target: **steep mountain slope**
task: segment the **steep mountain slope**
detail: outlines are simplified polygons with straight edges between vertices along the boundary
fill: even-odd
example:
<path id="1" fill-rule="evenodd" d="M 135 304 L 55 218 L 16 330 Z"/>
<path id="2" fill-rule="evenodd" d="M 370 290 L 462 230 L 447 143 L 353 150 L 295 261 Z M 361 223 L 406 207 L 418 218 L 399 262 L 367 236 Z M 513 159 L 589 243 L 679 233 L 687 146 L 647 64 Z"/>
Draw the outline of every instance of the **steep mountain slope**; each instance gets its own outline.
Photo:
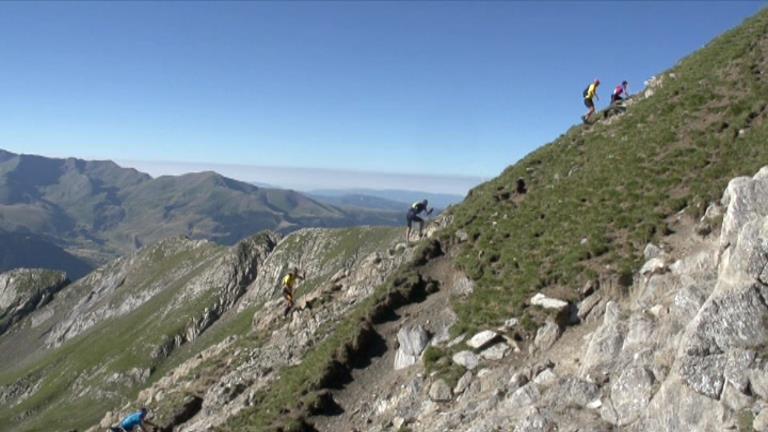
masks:
<path id="1" fill-rule="evenodd" d="M 600 121 L 592 127 L 574 127 L 557 140 L 532 153 L 493 180 L 471 191 L 466 201 L 452 212 L 455 222 L 446 237 L 468 239 L 458 263 L 476 283 L 476 291 L 468 300 L 455 304 L 463 329 L 498 324 L 509 316 L 521 314 L 528 323 L 524 301 L 532 292 L 543 289 L 575 301 L 583 284 L 600 279 L 628 285 L 633 270 L 638 269 L 645 244 L 669 233 L 666 218 L 682 210 L 693 216 L 700 216 L 709 203 L 716 200 L 730 178 L 755 172 L 768 161 L 768 111 L 768 12 L 762 12 L 735 30 L 731 30 L 653 81 L 623 116 Z M 515 180 L 522 176 L 528 183 L 530 193 L 521 197 L 514 193 Z"/>
<path id="2" fill-rule="evenodd" d="M 300 295 L 310 294 L 319 287 L 327 285 L 333 276 L 344 278 L 364 292 L 379 284 L 390 268 L 408 256 L 405 246 L 393 250 L 401 235 L 400 230 L 385 228 L 361 228 L 340 230 L 301 230 L 282 240 L 275 234 L 264 233 L 243 241 L 230 248 L 202 240 L 168 239 L 116 260 L 57 292 L 51 301 L 16 321 L 0 339 L 0 431 L 13 424 L 12 430 L 71 429 L 93 424 L 109 410 L 134 398 L 138 391 L 162 378 L 166 372 L 210 346 L 218 344 L 231 336 L 241 336 L 236 345 L 242 348 L 264 346 L 263 335 L 246 336 L 254 314 L 279 321 L 279 277 L 291 266 L 298 265 L 306 272 L 307 280 L 302 284 Z M 178 401 L 169 394 L 165 401 L 169 411 L 184 400 L 183 393 Z M 392 255 L 377 258 L 373 251 L 392 249 Z M 271 365 L 277 371 L 287 358 Z M 352 296 L 347 308 L 360 300 Z M 274 347 L 284 349 L 285 339 Z M 326 319 L 332 319 L 339 314 L 328 313 Z"/>
<path id="3" fill-rule="evenodd" d="M 212 172 L 195 173 L 176 177 L 165 176 L 154 179 L 135 170 L 122 168 L 110 161 L 86 161 L 75 159 L 54 159 L 0 151 L 0 229 L 13 233 L 21 232 L 53 240 L 58 246 L 90 262 L 100 264 L 120 254 L 169 236 L 179 235 L 212 240 L 225 244 L 232 244 L 247 235 L 266 229 L 288 232 L 305 226 L 334 227 L 364 225 L 391 225 L 400 223 L 400 216 L 391 213 L 338 208 L 320 203 L 293 191 L 262 188 L 229 179 Z M 17 260 L 10 252 L 0 255 L 1 270 L 9 268 Z M 48 250 L 41 242 L 35 249 L 39 255 L 58 256 L 61 252 Z M 34 262 L 34 255 L 30 255 L 31 262 L 24 265 L 49 266 L 50 262 Z M 72 269 L 75 264 L 62 262 L 54 267 Z M 82 269 L 78 269 L 76 276 L 82 275 Z"/>
<path id="4" fill-rule="evenodd" d="M 21 269 L 0 274 L 0 335 L 4 333 L 9 327 L 33 311 L 43 306 L 68 282 L 64 273 L 40 269 Z"/>
<path id="5" fill-rule="evenodd" d="M 575 305 L 552 298 L 531 297 L 531 303 L 553 315 L 532 339 L 525 339 L 519 320 L 511 319 L 503 325 L 453 339 L 443 336 L 433 321 L 440 302 L 413 308 L 399 321 L 397 336 L 390 335 L 387 344 L 399 342 L 398 351 L 371 358 L 371 364 L 355 377 L 364 384 L 353 383 L 332 394 L 337 408 L 313 419 L 317 431 L 351 430 L 484 431 L 723 431 L 768 431 L 768 357 L 766 350 L 768 310 L 766 272 L 768 265 L 768 165 L 752 177 L 741 177 L 731 180 L 720 202 L 711 204 L 703 221 L 714 226 L 714 231 L 704 236 L 696 233 L 695 220 L 682 213 L 667 221 L 678 232 L 664 238 L 661 247 L 649 243 L 644 252 L 645 263 L 623 295 L 602 286 Z M 401 361 L 410 350 L 425 351 L 414 367 Z M 446 351 L 455 352 L 448 360 L 439 354 Z"/>
<path id="6" fill-rule="evenodd" d="M 312 430 L 334 422 L 312 421 L 312 415 L 349 416 L 354 422 L 328 429 L 395 430 L 414 422 L 414 430 L 498 430 L 540 431 L 558 427 L 568 430 L 567 418 L 581 430 L 612 430 L 627 423 L 608 411 L 604 415 L 583 409 L 607 390 L 626 413 L 643 409 L 631 407 L 635 391 L 649 392 L 648 401 L 667 376 L 663 368 L 678 367 L 674 357 L 659 359 L 659 373 L 650 365 L 619 362 L 604 376 L 578 376 L 550 392 L 547 400 L 573 408 L 556 422 L 535 414 L 542 384 L 550 385 L 560 372 L 552 372 L 551 358 L 565 358 L 578 364 L 584 337 L 591 336 L 596 347 L 586 354 L 619 355 L 609 348 L 639 342 L 625 353 L 624 359 L 642 355 L 644 336 L 658 342 L 659 356 L 669 354 L 665 347 L 676 346 L 668 331 L 678 332 L 687 321 L 681 316 L 659 326 L 663 331 L 649 333 L 640 317 L 648 311 L 632 309 L 636 322 L 621 324 L 633 332 L 617 334 L 616 323 L 626 316 L 605 305 L 612 299 L 622 300 L 636 285 L 635 271 L 639 269 L 648 242 L 693 228 L 674 219 L 700 217 L 734 175 L 753 173 L 768 160 L 765 102 L 768 98 L 768 12 L 761 13 L 737 29 L 726 34 L 657 79 L 631 105 L 627 113 L 588 127 L 578 127 L 506 170 L 500 177 L 473 190 L 466 200 L 443 217 L 448 226 L 438 236 L 448 255 L 472 279 L 461 282 L 441 281 L 440 287 L 461 286 L 450 296 L 457 322 L 449 327 L 451 336 L 443 336 L 448 329 L 431 326 L 431 310 L 411 309 L 407 319 L 393 313 L 402 324 L 421 322 L 428 331 L 404 334 L 377 344 L 378 350 L 368 352 L 365 344 L 382 337 L 376 331 L 381 319 L 365 307 L 350 318 L 365 328 L 356 332 L 344 327 L 326 343 L 311 350 L 290 373 L 254 399 L 254 405 L 223 430 Z M 378 370 L 384 352 L 399 344 L 405 356 L 422 354 L 423 368 L 414 381 L 367 378 L 367 388 L 362 393 L 334 398 L 333 391 L 348 388 L 352 368 Z M 671 390 L 663 397 L 669 402 L 680 396 L 681 405 L 668 405 L 663 418 L 672 428 L 657 425 L 645 430 L 697 430 L 694 422 L 672 423 L 675 416 L 702 412 L 691 408 L 716 406 L 727 414 L 718 425 L 729 428 L 742 408 L 703 401 Z M 607 317 L 606 331 L 591 335 L 595 326 L 575 328 L 560 351 L 549 351 L 567 325 L 578 321 L 577 306 Z M 722 358 L 693 353 L 686 374 L 695 381 L 722 374 Z M 504 333 L 491 339 L 506 342 L 492 353 L 478 354 L 487 342 L 480 342 L 472 349 L 461 339 L 486 328 Z M 469 398 L 452 414 L 455 384 L 459 395 L 470 381 L 486 398 Z M 479 361 L 489 365 L 512 352 L 517 354 L 493 373 L 473 372 Z M 496 405 L 507 392 L 514 393 L 527 379 L 539 379 L 503 406 Z M 558 297 L 543 304 L 559 306 L 554 310 L 531 305 L 535 293 Z M 716 217 L 703 220 L 697 230 L 703 234 L 716 228 L 720 220 Z M 694 383 L 682 383 L 672 374 L 669 388 L 687 392 Z M 530 186 L 528 194 L 515 194 L 515 182 L 522 176 Z M 421 352 L 433 333 L 441 336 L 434 347 Z M 359 404 L 339 407 L 338 400 L 357 400 Z M 428 271 L 429 264 L 411 269 L 418 275 Z M 614 389 L 603 388 L 608 380 L 620 381 Z M 396 418 L 394 407 L 405 408 L 404 417 Z M 516 376 L 498 375 L 499 370 L 511 373 L 521 368 Z M 629 375 L 620 376 L 626 366 L 633 366 Z M 583 298 L 597 289 L 600 296 Z M 738 342 L 724 339 L 722 347 Z M 644 380 L 652 369 L 653 379 Z M 512 411 L 522 406 L 530 411 Z"/>

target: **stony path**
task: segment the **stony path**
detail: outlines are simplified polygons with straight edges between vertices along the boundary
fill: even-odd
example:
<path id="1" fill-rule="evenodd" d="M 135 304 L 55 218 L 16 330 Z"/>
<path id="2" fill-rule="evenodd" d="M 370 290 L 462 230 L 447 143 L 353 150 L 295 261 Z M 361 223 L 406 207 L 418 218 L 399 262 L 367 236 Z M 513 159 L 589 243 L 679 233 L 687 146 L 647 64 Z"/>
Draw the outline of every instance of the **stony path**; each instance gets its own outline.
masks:
<path id="1" fill-rule="evenodd" d="M 415 374 L 422 373 L 422 368 L 414 366 L 398 371 L 393 368 L 394 360 L 397 349 L 397 333 L 401 327 L 420 324 L 426 329 L 433 332 L 446 324 L 446 310 L 449 306 L 450 296 L 452 291 L 451 280 L 455 272 L 451 267 L 449 258 L 441 257 L 428 264 L 423 270 L 424 275 L 440 281 L 440 290 L 419 303 L 410 304 L 398 310 L 396 319 L 375 326 L 376 330 L 383 339 L 382 343 L 374 353 L 369 363 L 352 371 L 353 380 L 340 389 L 332 391 L 334 399 L 343 411 L 336 415 L 315 417 L 310 420 L 319 431 L 364 431 L 369 429 L 367 414 L 376 410 L 371 406 L 378 401 L 385 400 L 398 391 L 402 385 L 412 380 Z"/>

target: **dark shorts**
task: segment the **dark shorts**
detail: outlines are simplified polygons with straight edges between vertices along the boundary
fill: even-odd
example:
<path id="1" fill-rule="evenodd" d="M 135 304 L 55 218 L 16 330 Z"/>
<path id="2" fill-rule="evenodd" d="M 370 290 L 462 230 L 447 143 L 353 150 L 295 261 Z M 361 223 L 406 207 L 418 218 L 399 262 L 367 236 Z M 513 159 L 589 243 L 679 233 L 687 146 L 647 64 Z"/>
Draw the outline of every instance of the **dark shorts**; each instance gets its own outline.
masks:
<path id="1" fill-rule="evenodd" d="M 282 291 L 284 299 L 289 302 L 293 304 L 293 289 L 287 286 L 283 286 L 283 291 Z"/>
<path id="2" fill-rule="evenodd" d="M 594 108 L 594 104 L 591 98 L 585 98 L 584 101 L 584 105 L 588 108 Z"/>
<path id="3" fill-rule="evenodd" d="M 423 219 L 416 215 L 416 213 L 412 212 L 408 212 L 407 217 L 406 215 L 408 229 L 409 228 L 411 228 L 413 222 L 417 222 L 421 224 L 423 224 Z"/>

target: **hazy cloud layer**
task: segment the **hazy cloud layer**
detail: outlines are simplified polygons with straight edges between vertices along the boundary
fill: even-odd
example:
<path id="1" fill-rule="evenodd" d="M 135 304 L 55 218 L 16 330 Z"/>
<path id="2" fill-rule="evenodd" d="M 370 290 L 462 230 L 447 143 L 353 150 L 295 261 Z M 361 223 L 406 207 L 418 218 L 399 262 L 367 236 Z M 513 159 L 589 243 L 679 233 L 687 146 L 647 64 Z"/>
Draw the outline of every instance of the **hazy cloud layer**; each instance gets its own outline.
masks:
<path id="1" fill-rule="evenodd" d="M 464 195 L 471 188 L 486 180 L 480 177 L 475 177 L 452 175 L 426 175 L 368 172 L 307 168 L 272 167 L 227 164 L 149 161 L 119 160 L 119 164 L 126 167 L 132 167 L 156 177 L 162 175 L 172 175 L 211 170 L 237 180 L 305 191 L 320 189 L 344 189 L 357 188 L 414 190 L 438 193 L 447 193 Z"/>

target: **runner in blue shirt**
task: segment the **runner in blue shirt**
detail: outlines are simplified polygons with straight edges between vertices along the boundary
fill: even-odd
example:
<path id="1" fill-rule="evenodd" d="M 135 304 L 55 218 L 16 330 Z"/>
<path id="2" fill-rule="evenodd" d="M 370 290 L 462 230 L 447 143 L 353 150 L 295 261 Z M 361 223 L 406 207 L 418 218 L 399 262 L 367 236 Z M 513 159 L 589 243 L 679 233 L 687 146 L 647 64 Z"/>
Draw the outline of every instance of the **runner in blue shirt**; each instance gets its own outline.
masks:
<path id="1" fill-rule="evenodd" d="M 122 420 L 119 426 L 110 428 L 111 432 L 131 432 L 138 427 L 142 431 L 147 432 L 146 425 L 149 425 L 157 429 L 157 425 L 145 419 L 147 415 L 147 408 L 143 407 L 139 411 L 129 415 Z"/>

